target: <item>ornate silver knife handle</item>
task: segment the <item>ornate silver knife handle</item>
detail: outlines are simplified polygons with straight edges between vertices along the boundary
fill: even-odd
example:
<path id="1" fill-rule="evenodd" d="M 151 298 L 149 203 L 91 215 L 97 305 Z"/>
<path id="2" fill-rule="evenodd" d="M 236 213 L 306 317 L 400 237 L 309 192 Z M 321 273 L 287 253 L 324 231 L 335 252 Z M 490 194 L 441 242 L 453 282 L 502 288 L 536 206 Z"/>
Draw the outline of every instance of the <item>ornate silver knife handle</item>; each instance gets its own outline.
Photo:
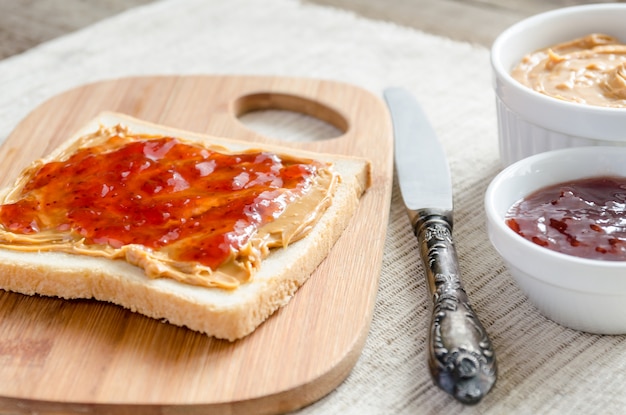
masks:
<path id="1" fill-rule="evenodd" d="M 470 305 L 468 297 L 461 282 L 457 256 L 452 237 L 452 212 L 435 209 L 418 210 L 412 219 L 414 232 L 418 239 L 430 292 L 433 298 L 433 310 L 429 333 L 429 363 L 431 375 L 437 385 L 463 403 L 474 404 L 480 401 L 489 391 L 495 383 L 497 375 L 495 355 L 492 345 L 485 330 Z"/>

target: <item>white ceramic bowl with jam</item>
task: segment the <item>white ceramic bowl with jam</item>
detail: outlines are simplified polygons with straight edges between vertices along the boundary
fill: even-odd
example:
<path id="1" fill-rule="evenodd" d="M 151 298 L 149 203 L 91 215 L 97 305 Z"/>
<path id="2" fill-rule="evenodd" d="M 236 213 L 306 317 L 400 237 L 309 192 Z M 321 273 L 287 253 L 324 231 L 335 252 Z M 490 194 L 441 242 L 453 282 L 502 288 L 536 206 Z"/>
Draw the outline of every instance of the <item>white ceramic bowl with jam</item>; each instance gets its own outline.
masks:
<path id="1" fill-rule="evenodd" d="M 489 239 L 506 264 L 511 275 L 533 304 L 548 318 L 570 328 L 601 334 L 626 334 L 626 261 L 611 261 L 583 258 L 558 252 L 539 245 L 519 235 L 506 224 L 506 214 L 515 203 L 542 188 L 559 183 L 592 177 L 607 176 L 626 178 L 626 147 L 593 146 L 572 148 L 550 151 L 528 157 L 509 166 L 496 176 L 490 184 L 485 196 L 485 209 Z"/>
<path id="2" fill-rule="evenodd" d="M 540 152 L 567 147 L 609 145 L 626 146 L 626 108 L 610 108 L 566 101 L 539 93 L 521 83 L 512 77 L 511 70 L 529 53 L 593 33 L 604 33 L 618 38 L 622 43 L 626 43 L 626 4 L 611 3 L 578 6 L 559 9 L 534 16 L 519 22 L 501 33 L 492 45 L 491 54 L 498 123 L 500 154 L 503 165 L 508 165 L 523 158 Z"/>

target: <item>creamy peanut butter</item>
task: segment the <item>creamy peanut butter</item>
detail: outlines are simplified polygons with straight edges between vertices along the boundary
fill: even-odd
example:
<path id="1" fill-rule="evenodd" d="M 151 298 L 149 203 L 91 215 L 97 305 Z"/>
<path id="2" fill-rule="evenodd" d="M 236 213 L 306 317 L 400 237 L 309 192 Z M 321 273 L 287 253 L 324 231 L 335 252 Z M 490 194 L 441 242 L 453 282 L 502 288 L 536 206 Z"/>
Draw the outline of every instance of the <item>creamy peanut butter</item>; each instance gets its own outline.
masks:
<path id="1" fill-rule="evenodd" d="M 135 135 L 123 127 L 116 126 L 85 136 L 59 154 L 50 162 L 36 161 L 23 173 L 10 192 L 0 196 L 0 247 L 21 251 L 53 251 L 124 260 L 143 269 L 149 278 L 170 278 L 187 284 L 232 289 L 251 279 L 272 248 L 285 247 L 307 235 L 330 205 L 339 177 L 328 164 L 255 150 L 233 153 L 221 147 L 200 145 L 179 138 Z M 194 261 L 191 252 L 200 259 Z"/>
<path id="2" fill-rule="evenodd" d="M 567 101 L 599 106 L 619 108 L 626 108 L 626 45 L 621 43 L 614 37 L 604 34 L 591 34 L 584 37 L 536 51 L 524 57 L 512 72 L 512 76 L 521 83 L 543 94 Z"/>

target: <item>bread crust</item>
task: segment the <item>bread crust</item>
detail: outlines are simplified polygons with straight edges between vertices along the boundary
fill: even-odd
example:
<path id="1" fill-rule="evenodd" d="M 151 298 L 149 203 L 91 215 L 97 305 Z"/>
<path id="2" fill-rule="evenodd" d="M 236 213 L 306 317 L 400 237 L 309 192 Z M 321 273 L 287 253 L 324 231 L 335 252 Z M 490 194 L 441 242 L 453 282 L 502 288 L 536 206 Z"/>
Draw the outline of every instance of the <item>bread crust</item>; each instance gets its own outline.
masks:
<path id="1" fill-rule="evenodd" d="M 233 290 L 192 286 L 166 278 L 152 279 L 146 277 L 143 270 L 124 261 L 56 252 L 24 252 L 0 248 L 0 288 L 28 295 L 54 296 L 69 299 L 84 298 L 110 302 L 151 318 L 162 320 L 219 338 L 233 341 L 249 334 L 278 309 L 288 303 L 297 290 L 309 277 L 328 254 L 356 211 L 361 196 L 370 183 L 370 165 L 367 160 L 344 156 L 320 154 L 278 146 L 263 145 L 193 133 L 148 123 L 122 114 L 106 112 L 98 116 L 43 160 L 47 162 L 53 160 L 80 137 L 103 126 L 125 125 L 134 133 L 170 135 L 206 143 L 223 145 L 230 150 L 237 151 L 249 148 L 260 149 L 332 162 L 341 179 L 331 205 L 306 237 L 283 248 L 273 250 L 250 281 Z M 5 194 L 10 187 L 0 193 Z"/>

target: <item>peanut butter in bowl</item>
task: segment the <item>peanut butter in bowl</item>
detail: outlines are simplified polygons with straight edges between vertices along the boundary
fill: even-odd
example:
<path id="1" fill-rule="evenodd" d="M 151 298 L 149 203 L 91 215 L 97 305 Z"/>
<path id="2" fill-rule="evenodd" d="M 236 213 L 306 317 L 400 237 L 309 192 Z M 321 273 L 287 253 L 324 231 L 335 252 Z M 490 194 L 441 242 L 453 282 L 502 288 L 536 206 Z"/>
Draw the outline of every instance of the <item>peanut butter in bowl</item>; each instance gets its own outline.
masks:
<path id="1" fill-rule="evenodd" d="M 517 81 L 543 94 L 567 101 L 597 106 L 617 108 L 626 108 L 626 45 L 616 38 L 607 34 L 593 33 L 586 36 L 538 50 L 525 56 L 513 70 L 511 74 Z"/>

